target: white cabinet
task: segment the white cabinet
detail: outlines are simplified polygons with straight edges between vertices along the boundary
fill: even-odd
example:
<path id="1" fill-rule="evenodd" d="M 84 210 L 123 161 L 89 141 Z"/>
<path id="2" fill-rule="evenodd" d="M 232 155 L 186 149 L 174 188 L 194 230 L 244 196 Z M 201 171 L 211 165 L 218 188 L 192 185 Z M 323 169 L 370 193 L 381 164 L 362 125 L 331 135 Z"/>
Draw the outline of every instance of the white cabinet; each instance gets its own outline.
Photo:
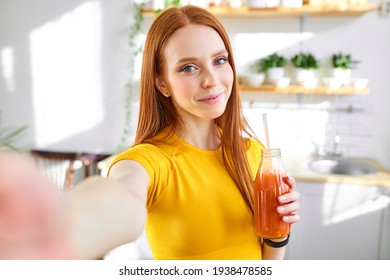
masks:
<path id="1" fill-rule="evenodd" d="M 286 259 L 341 259 L 389 259 L 390 249 L 389 237 L 390 229 L 390 211 L 388 205 L 388 198 L 379 187 L 328 183 L 309 183 L 297 182 L 297 188 L 301 195 L 301 208 L 300 212 L 301 221 L 293 226 L 289 244 L 286 255 Z"/>
<path id="2" fill-rule="evenodd" d="M 379 251 L 379 258 L 381 259 L 390 260 L 390 188 L 386 189 L 382 189 L 382 193 L 386 198 L 387 196 L 387 203 L 385 208 L 383 212 L 383 219 L 382 228 L 381 241 Z"/>

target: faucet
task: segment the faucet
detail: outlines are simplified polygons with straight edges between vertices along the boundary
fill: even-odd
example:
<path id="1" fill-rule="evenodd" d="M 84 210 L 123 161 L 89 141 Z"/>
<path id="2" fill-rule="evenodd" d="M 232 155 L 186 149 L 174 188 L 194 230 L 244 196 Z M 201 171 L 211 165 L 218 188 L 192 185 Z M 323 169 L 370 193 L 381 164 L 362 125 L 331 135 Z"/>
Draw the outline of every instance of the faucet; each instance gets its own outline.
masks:
<path id="1" fill-rule="evenodd" d="M 343 153 L 339 152 L 339 147 L 341 140 L 341 138 L 339 132 L 337 131 L 333 141 L 333 148 L 331 152 L 326 152 L 326 155 L 331 158 L 334 159 L 334 158 L 338 158 L 342 156 L 342 154 Z"/>

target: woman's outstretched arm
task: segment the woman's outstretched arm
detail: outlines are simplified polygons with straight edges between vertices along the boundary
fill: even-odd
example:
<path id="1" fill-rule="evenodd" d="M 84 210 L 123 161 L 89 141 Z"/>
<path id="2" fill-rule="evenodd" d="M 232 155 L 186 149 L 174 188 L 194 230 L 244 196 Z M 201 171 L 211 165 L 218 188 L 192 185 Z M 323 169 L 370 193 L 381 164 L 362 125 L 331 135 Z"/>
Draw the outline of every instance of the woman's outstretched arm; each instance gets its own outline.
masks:
<path id="1" fill-rule="evenodd" d="M 135 240 L 143 230 L 146 218 L 146 192 L 149 178 L 144 168 L 139 164 L 133 161 L 125 161 L 115 164 L 108 179 L 97 176 L 91 177 L 85 180 L 66 193 L 61 193 L 51 184 L 39 175 L 32 165 L 19 156 L 2 154 L 0 158 L 0 259 L 94 259 L 101 258 L 105 253 L 119 245 Z"/>

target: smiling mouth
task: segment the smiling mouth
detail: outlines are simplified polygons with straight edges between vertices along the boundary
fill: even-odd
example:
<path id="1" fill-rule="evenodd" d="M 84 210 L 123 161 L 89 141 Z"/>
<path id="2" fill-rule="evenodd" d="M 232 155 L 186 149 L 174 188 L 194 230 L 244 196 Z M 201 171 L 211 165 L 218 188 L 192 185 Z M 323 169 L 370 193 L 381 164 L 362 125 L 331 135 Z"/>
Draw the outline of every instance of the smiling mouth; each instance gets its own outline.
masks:
<path id="1" fill-rule="evenodd" d="M 222 93 L 220 93 L 218 94 L 213 95 L 200 99 L 199 101 L 203 102 L 206 101 L 213 101 L 217 99 Z"/>

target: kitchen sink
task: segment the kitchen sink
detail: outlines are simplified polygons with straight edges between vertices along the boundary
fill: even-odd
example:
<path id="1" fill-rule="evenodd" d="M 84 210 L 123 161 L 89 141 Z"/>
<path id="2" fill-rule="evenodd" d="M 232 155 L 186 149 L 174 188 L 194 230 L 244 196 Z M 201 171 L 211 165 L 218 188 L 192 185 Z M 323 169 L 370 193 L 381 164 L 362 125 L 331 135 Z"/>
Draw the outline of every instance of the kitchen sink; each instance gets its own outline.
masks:
<path id="1" fill-rule="evenodd" d="M 379 171 L 379 169 L 372 165 L 368 163 L 363 162 L 356 160 L 344 158 L 339 158 L 337 159 L 318 159 L 314 160 L 309 163 L 309 168 L 314 171 L 325 174 L 329 174 L 352 175 L 364 175 L 371 174 L 375 173 Z"/>

